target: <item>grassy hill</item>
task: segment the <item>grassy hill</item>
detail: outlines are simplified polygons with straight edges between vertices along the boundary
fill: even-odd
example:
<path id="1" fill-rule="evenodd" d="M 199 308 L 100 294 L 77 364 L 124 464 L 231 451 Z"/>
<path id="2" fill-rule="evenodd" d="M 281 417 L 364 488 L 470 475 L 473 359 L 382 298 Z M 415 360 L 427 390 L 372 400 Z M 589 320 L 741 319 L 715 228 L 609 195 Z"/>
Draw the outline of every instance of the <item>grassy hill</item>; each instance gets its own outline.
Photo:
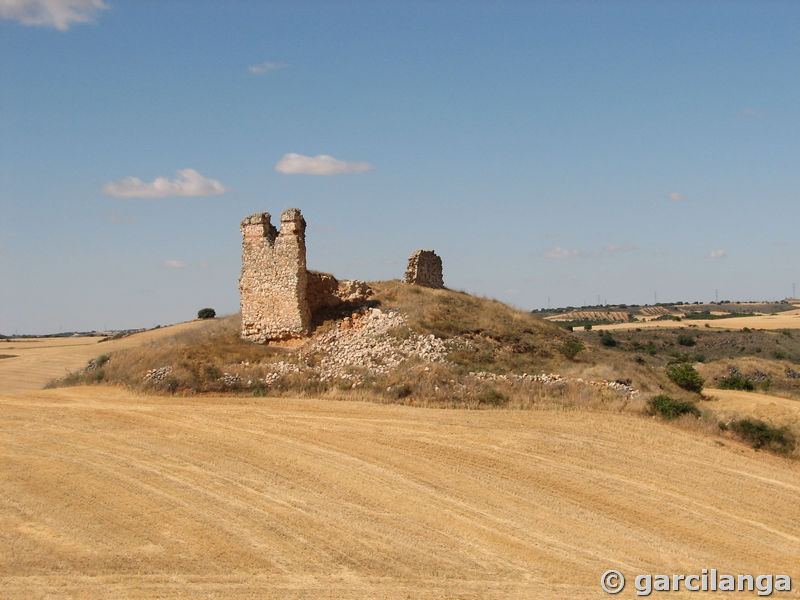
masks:
<path id="1" fill-rule="evenodd" d="M 366 307 L 317 315 L 315 333 L 308 339 L 259 345 L 239 339 L 239 316 L 231 316 L 125 348 L 95 356 L 86 367 L 59 380 L 53 385 L 120 384 L 137 391 L 186 395 L 229 393 L 246 396 L 322 397 L 430 407 L 471 408 L 576 408 L 644 414 L 661 413 L 687 427 L 716 435 L 732 436 L 734 421 L 756 415 L 726 411 L 717 414 L 713 404 L 696 405 L 702 398 L 703 372 L 713 385 L 721 368 L 706 366 L 701 352 L 713 347 L 716 332 L 694 332 L 690 347 L 681 346 L 681 337 L 655 338 L 656 332 L 571 332 L 545 320 L 495 301 L 456 291 L 408 286 L 397 281 L 373 282 L 374 296 Z M 800 431 L 800 422 L 771 421 L 764 424 L 784 437 L 765 447 L 791 455 Z M 776 390 L 791 393 L 800 388 L 788 369 L 785 376 L 776 376 Z M 776 334 L 779 343 L 793 342 L 795 337 Z M 635 336 L 650 336 L 647 342 Z"/>
<path id="2" fill-rule="evenodd" d="M 220 318 L 211 326 L 192 330 L 113 353 L 86 369 L 63 379 L 60 383 L 119 383 L 138 390 L 196 393 L 229 391 L 254 395 L 281 394 L 327 394 L 433 406 L 530 405 L 532 397 L 581 395 L 577 381 L 621 382 L 646 394 L 667 388 L 681 393 L 663 374 L 631 356 L 608 350 L 598 341 L 579 342 L 577 336 L 545 320 L 495 301 L 455 291 L 404 285 L 397 281 L 372 283 L 375 294 L 368 306 L 359 310 L 319 315 L 313 336 L 308 340 L 258 345 L 239 339 L 239 316 Z M 558 386 L 513 379 L 555 372 L 567 379 Z M 619 394 L 611 392 L 605 396 L 616 399 Z"/>

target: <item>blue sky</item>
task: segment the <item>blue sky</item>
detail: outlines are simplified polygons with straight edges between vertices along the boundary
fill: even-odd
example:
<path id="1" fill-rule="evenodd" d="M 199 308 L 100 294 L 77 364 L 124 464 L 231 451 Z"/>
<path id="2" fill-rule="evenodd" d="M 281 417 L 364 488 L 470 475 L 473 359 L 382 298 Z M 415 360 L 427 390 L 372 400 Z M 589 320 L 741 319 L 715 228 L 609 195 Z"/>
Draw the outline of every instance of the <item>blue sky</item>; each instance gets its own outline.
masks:
<path id="1" fill-rule="evenodd" d="M 347 278 L 371 280 L 401 277 L 411 251 L 432 247 L 443 257 L 446 285 L 527 308 L 607 302 L 630 303 L 714 299 L 773 299 L 788 297 L 800 276 L 800 8 L 797 2 L 268 2 L 88 0 L 0 0 L 0 333 L 144 327 L 186 320 L 208 305 L 222 314 L 239 311 L 240 220 L 251 213 L 300 207 L 308 220 L 308 266 Z"/>

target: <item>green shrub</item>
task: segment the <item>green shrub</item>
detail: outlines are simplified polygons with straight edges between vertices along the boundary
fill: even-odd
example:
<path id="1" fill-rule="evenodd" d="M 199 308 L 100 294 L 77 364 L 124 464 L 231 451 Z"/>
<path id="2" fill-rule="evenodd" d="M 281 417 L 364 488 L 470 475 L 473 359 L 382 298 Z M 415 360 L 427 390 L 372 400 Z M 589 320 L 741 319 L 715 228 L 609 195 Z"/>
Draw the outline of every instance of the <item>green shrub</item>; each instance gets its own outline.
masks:
<path id="1" fill-rule="evenodd" d="M 796 442 L 793 435 L 789 431 L 787 427 L 776 428 L 762 421 L 753 419 L 739 419 L 730 423 L 729 428 L 739 435 L 742 439 L 750 443 L 754 449 L 759 449 L 763 448 L 779 454 L 789 454 L 795 447 Z"/>
<path id="2" fill-rule="evenodd" d="M 568 339 L 563 345 L 560 349 L 563 355 L 568 359 L 572 360 L 576 357 L 578 353 L 585 349 L 585 346 L 580 342 L 574 339 Z"/>
<path id="3" fill-rule="evenodd" d="M 719 381 L 719 387 L 722 389 L 752 391 L 755 389 L 753 382 L 743 375 L 734 373 Z"/>
<path id="4" fill-rule="evenodd" d="M 680 387 L 688 391 L 699 392 L 703 390 L 704 380 L 696 370 L 689 363 L 681 363 L 668 366 L 666 371 L 669 378 Z"/>
<path id="5" fill-rule="evenodd" d="M 198 311 L 197 315 L 199 319 L 212 319 L 216 317 L 216 311 L 212 308 L 203 308 Z"/>
<path id="6" fill-rule="evenodd" d="M 617 346 L 617 340 L 613 337 L 611 333 L 605 331 L 600 334 L 600 340 L 603 346 L 609 347 L 613 347 Z"/>
<path id="7" fill-rule="evenodd" d="M 666 395 L 659 395 L 649 400 L 648 405 L 653 413 L 659 414 L 669 420 L 673 419 L 683 414 L 691 414 L 698 417 L 700 416 L 700 411 L 693 402 L 676 400 Z"/>
<path id="8" fill-rule="evenodd" d="M 696 345 L 696 341 L 694 337 L 690 335 L 686 334 L 679 334 L 677 338 L 678 343 L 683 346 L 691 347 Z"/>

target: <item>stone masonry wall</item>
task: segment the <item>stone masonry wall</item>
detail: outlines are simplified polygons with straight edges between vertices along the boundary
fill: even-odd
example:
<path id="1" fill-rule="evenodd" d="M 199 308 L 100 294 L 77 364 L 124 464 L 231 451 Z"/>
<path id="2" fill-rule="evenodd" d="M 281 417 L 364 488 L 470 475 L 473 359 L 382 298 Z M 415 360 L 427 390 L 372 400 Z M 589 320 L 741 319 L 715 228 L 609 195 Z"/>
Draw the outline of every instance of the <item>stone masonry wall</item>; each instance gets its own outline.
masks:
<path id="1" fill-rule="evenodd" d="M 343 303 L 359 304 L 365 302 L 372 293 L 372 289 L 362 281 L 356 280 L 337 280 L 332 274 L 308 271 L 308 278 L 307 299 L 312 315 L 319 309 L 335 307 Z"/>
<path id="2" fill-rule="evenodd" d="M 305 222 L 298 208 L 282 212 L 279 232 L 271 223 L 269 213 L 253 214 L 242 221 L 241 230 L 243 238 L 242 257 L 242 271 L 239 283 L 242 313 L 242 338 L 261 343 L 271 339 L 282 339 L 307 335 L 310 331 L 311 313 L 306 296 L 308 284 L 308 276 L 306 268 Z"/>
<path id="3" fill-rule="evenodd" d="M 339 281 L 330 274 L 310 272 L 306 269 L 305 221 L 297 208 L 282 212 L 280 230 L 271 225 L 269 213 L 257 213 L 246 218 L 241 222 L 242 242 L 242 270 L 239 282 L 242 314 L 241 337 L 259 343 L 308 335 L 311 330 L 311 315 L 318 309 L 334 307 L 345 302 L 357 304 L 366 301 L 372 291 L 365 283 L 355 280 Z"/>
<path id="4" fill-rule="evenodd" d="M 408 261 L 408 266 L 403 281 L 405 283 L 418 285 L 435 288 L 443 288 L 442 259 L 431 250 L 418 250 L 412 254 Z"/>

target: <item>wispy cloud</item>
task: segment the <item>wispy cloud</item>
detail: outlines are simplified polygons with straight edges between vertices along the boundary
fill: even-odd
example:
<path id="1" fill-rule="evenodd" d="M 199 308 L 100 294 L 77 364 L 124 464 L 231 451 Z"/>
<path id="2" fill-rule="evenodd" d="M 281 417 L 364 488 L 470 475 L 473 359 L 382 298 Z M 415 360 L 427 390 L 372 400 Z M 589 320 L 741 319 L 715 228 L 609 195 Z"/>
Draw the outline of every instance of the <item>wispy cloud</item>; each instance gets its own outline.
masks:
<path id="1" fill-rule="evenodd" d="M 671 202 L 683 202 L 687 200 L 686 196 L 680 193 L 676 192 L 671 192 L 668 196 Z"/>
<path id="2" fill-rule="evenodd" d="M 627 252 L 632 251 L 637 249 L 636 246 L 629 244 L 621 244 L 623 245 L 615 244 L 608 244 L 603 247 L 603 250 L 607 252 Z"/>
<path id="3" fill-rule="evenodd" d="M 545 258 L 554 259 L 564 259 L 578 256 L 581 254 L 580 251 L 573 249 L 565 249 L 557 246 L 544 252 L 543 255 Z"/>
<path id="4" fill-rule="evenodd" d="M 165 177 L 158 177 L 152 182 L 145 182 L 135 177 L 127 177 L 120 181 L 105 184 L 102 189 L 103 193 L 114 197 L 125 198 L 149 198 L 212 196 L 224 194 L 228 189 L 217 180 L 204 177 L 194 169 L 188 168 L 176 171 L 177 177 L 171 181 Z"/>
<path id="5" fill-rule="evenodd" d="M 367 172 L 374 168 L 371 164 L 364 162 L 356 162 L 340 160 L 328 155 L 318 155 L 314 157 L 293 153 L 286 153 L 275 166 L 275 171 L 284 174 L 334 175 L 345 174 L 355 174 Z"/>
<path id="6" fill-rule="evenodd" d="M 756 110 L 752 108 L 746 108 L 741 112 L 741 117 L 746 118 L 761 118 L 762 114 Z"/>
<path id="7" fill-rule="evenodd" d="M 248 69 L 251 73 L 256 74 L 262 74 L 273 70 L 285 68 L 289 66 L 288 64 L 281 62 L 264 61 L 263 63 L 249 66 Z"/>
<path id="8" fill-rule="evenodd" d="M 108 8 L 103 0 L 0 0 L 0 18 L 18 21 L 26 25 L 52 27 L 62 31 L 67 30 L 74 23 L 93 22 L 97 13 L 101 10 Z"/>
<path id="9" fill-rule="evenodd" d="M 183 262 L 175 260 L 170 260 L 168 259 L 163 261 L 163 266 L 169 268 L 185 268 L 187 265 Z"/>
<path id="10" fill-rule="evenodd" d="M 717 250 L 713 250 L 709 253 L 708 258 L 713 259 L 717 259 L 726 258 L 727 256 L 726 250 L 718 249 Z"/>

